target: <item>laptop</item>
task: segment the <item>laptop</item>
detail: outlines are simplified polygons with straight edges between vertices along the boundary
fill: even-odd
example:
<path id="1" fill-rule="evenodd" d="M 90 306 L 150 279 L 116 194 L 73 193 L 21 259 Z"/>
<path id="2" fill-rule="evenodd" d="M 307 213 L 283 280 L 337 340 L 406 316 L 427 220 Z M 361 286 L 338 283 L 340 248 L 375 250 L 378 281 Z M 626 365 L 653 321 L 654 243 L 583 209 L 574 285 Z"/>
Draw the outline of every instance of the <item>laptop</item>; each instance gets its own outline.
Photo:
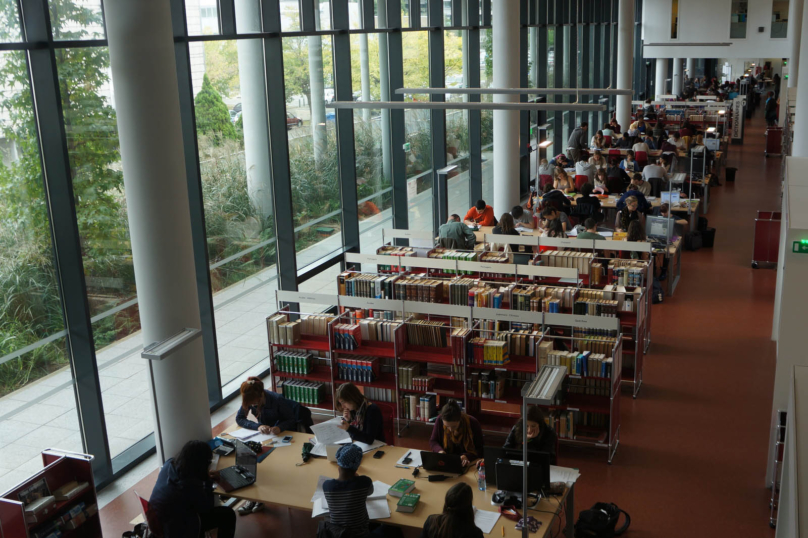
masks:
<path id="1" fill-rule="evenodd" d="M 422 467 L 428 471 L 449 474 L 463 475 L 471 466 L 463 467 L 460 456 L 456 455 L 436 453 L 429 451 L 421 451 Z"/>
<path id="2" fill-rule="evenodd" d="M 236 460 L 236 465 L 220 470 L 218 483 L 225 492 L 230 492 L 250 485 L 256 482 L 257 474 L 257 455 L 241 441 L 235 440 Z"/>

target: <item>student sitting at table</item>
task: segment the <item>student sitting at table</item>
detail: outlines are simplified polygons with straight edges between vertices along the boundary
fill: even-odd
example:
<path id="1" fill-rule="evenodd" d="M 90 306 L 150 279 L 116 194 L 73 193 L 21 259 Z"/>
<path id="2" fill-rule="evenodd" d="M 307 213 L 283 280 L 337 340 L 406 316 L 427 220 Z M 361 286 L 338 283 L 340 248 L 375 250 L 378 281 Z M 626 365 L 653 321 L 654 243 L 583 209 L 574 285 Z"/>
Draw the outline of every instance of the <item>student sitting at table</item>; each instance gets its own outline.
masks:
<path id="1" fill-rule="evenodd" d="M 629 127 L 629 131 L 635 131 L 639 133 L 645 133 L 647 129 L 647 126 L 643 118 L 639 118 L 639 119 L 632 123 Z"/>
<path id="2" fill-rule="evenodd" d="M 541 208 L 544 209 L 548 207 L 554 207 L 568 215 L 571 210 L 571 202 L 564 192 L 554 188 L 552 184 L 548 184 L 544 188 L 543 194 L 541 200 Z"/>
<path id="3" fill-rule="evenodd" d="M 577 237 L 578 239 L 599 240 L 605 240 L 606 238 L 597 232 L 597 228 L 598 224 L 594 218 L 587 218 L 584 222 L 585 231 L 578 233 Z"/>
<path id="4" fill-rule="evenodd" d="M 589 183 L 593 183 L 594 179 L 597 169 L 593 164 L 590 164 L 588 159 L 582 158 L 575 166 L 575 176 L 586 176 Z"/>
<path id="5" fill-rule="evenodd" d="M 652 178 L 666 179 L 668 175 L 667 171 L 663 165 L 663 161 L 662 157 L 658 157 L 654 163 L 649 164 L 645 166 L 642 172 L 642 177 L 644 181 L 648 181 Z"/>
<path id="6" fill-rule="evenodd" d="M 630 185 L 629 189 L 641 192 L 645 196 L 649 196 L 651 191 L 651 187 L 649 183 L 648 183 L 643 180 L 643 176 L 639 172 L 635 172 L 632 176 Z"/>
<path id="7" fill-rule="evenodd" d="M 347 444 L 337 450 L 336 457 L 339 473 L 338 479 L 330 479 L 323 482 L 323 491 L 329 510 L 330 522 L 348 531 L 350 538 L 365 538 L 371 535 L 369 518 L 366 505 L 367 499 L 374 491 L 373 481 L 367 476 L 356 475 L 364 454 L 358 445 Z M 378 527 L 373 535 L 382 535 L 381 531 L 382 527 Z"/>
<path id="8" fill-rule="evenodd" d="M 515 205 L 510 212 L 516 227 L 532 229 L 535 227 L 534 224 L 533 211 L 524 208 L 520 205 Z"/>
<path id="9" fill-rule="evenodd" d="M 595 170 L 600 170 L 598 169 L 606 168 L 607 162 L 599 150 L 594 151 L 593 156 L 589 158 L 588 163 L 593 166 L 594 166 Z"/>
<path id="10" fill-rule="evenodd" d="M 609 193 L 612 194 L 623 192 L 630 182 L 630 178 L 624 169 L 619 168 L 617 157 L 613 157 L 609 161 L 606 172 L 611 181 L 609 189 Z"/>
<path id="11" fill-rule="evenodd" d="M 435 423 L 430 440 L 430 447 L 433 452 L 459 455 L 463 466 L 467 466 L 483 456 L 483 435 L 481 427 L 477 419 L 463 412 L 458 404 L 454 399 L 450 399 L 442 408 Z"/>
<path id="12" fill-rule="evenodd" d="M 516 229 L 513 217 L 512 217 L 511 213 L 504 213 L 500 218 L 497 226 L 493 228 L 492 233 L 496 235 L 507 235 L 520 236 L 520 233 Z M 519 244 L 510 244 L 510 248 L 512 252 L 519 252 Z M 499 240 L 497 244 L 501 247 L 509 243 L 503 240 L 500 244 Z"/>
<path id="13" fill-rule="evenodd" d="M 492 207 L 486 204 L 485 200 L 478 200 L 474 207 L 470 208 L 465 216 L 464 221 L 467 225 L 492 226 L 496 224 L 496 220 Z"/>
<path id="14" fill-rule="evenodd" d="M 556 156 L 548 162 L 549 164 L 555 167 L 561 166 L 562 168 L 569 167 L 569 160 L 566 155 L 562 153 Z"/>
<path id="15" fill-rule="evenodd" d="M 629 149 L 627 152 L 626 157 L 621 161 L 620 166 L 621 169 L 628 173 L 639 171 L 639 165 L 635 159 L 635 155 L 633 150 Z"/>
<path id="16" fill-rule="evenodd" d="M 614 132 L 610 124 L 611 123 L 605 123 L 602 130 L 601 131 L 605 138 L 606 137 L 614 137 Z"/>
<path id="17" fill-rule="evenodd" d="M 637 152 L 646 152 L 646 159 L 650 149 L 650 148 L 645 141 L 644 137 L 638 137 L 632 148 L 633 153 L 634 151 L 635 157 Z"/>
<path id="18" fill-rule="evenodd" d="M 310 427 L 313 423 L 311 411 L 298 403 L 272 391 L 265 390 L 263 382 L 258 377 L 248 377 L 247 381 L 242 383 L 240 389 L 242 404 L 237 411 L 236 422 L 240 427 L 258 431 L 263 434 L 270 434 L 277 435 L 284 431 L 299 431 L 311 433 Z M 257 422 L 248 419 L 250 413 L 257 419 Z"/>
<path id="19" fill-rule="evenodd" d="M 631 223 L 631 222 L 641 220 L 640 216 L 638 198 L 634 196 L 629 196 L 624 200 L 625 204 L 620 211 L 618 223 L 618 231 L 626 231 Z"/>
<path id="20" fill-rule="evenodd" d="M 567 236 L 559 219 L 545 221 L 545 227 L 542 231 L 541 237 L 558 238 L 566 238 Z M 540 245 L 539 251 L 542 252 L 553 250 L 558 250 L 558 247 L 544 245 Z"/>
<path id="21" fill-rule="evenodd" d="M 593 190 L 595 193 L 605 194 L 609 192 L 607 185 L 609 179 L 606 168 L 600 168 L 596 173 Z"/>
<path id="22" fill-rule="evenodd" d="M 684 141 L 681 137 L 679 132 L 674 132 L 671 137 L 667 141 L 668 143 L 676 147 L 677 150 L 681 150 L 686 149 L 686 145 Z M 663 150 L 664 152 L 664 147 Z"/>
<path id="23" fill-rule="evenodd" d="M 162 467 L 149 500 L 149 519 L 156 518 L 157 524 L 150 523 L 150 527 L 160 526 L 163 538 L 196 538 L 204 535 L 206 531 L 217 529 L 218 538 L 230 538 L 235 537 L 236 515 L 232 508 L 222 506 L 214 507 L 213 482 L 218 479 L 218 472 L 209 473 L 209 469 L 213 456 L 212 451 L 206 441 L 188 441 L 175 458 L 169 458 Z"/>
<path id="24" fill-rule="evenodd" d="M 666 136 L 665 125 L 664 121 L 659 119 L 653 129 L 653 136 L 655 140 L 660 141 Z"/>
<path id="25" fill-rule="evenodd" d="M 617 140 L 616 144 L 613 144 L 613 147 L 620 149 L 630 149 L 633 144 L 628 132 L 622 134 L 622 136 Z"/>
<path id="26" fill-rule="evenodd" d="M 656 145 L 653 138 L 650 134 L 646 134 L 643 140 L 649 151 L 651 150 L 655 150 L 656 149 Z"/>
<path id="27" fill-rule="evenodd" d="M 556 465 L 556 449 L 557 437 L 555 432 L 546 425 L 544 414 L 538 406 L 532 405 L 527 408 L 526 420 L 527 428 L 528 450 L 549 453 L 552 465 Z M 523 449 L 523 420 L 521 417 L 513 427 L 509 433 L 502 448 L 511 449 Z M 592 233 L 602 239 L 604 237 Z"/>
<path id="28" fill-rule="evenodd" d="M 438 515 L 430 515 L 426 520 L 420 538 L 484 538 L 483 532 L 474 524 L 474 510 L 473 503 L 474 495 L 471 486 L 464 482 L 459 482 L 452 486 L 446 493 L 442 514 Z"/>
<path id="29" fill-rule="evenodd" d="M 658 207 L 653 209 L 653 216 L 667 217 L 671 216 L 670 211 L 670 207 L 668 203 L 663 203 Z M 687 220 L 678 218 L 676 216 L 672 216 L 675 224 L 683 227 L 689 224 Z"/>
<path id="30" fill-rule="evenodd" d="M 547 159 L 541 159 L 539 165 L 538 169 L 538 173 L 539 177 L 548 175 L 552 177 L 554 169 L 553 165 L 548 162 Z"/>
<path id="31" fill-rule="evenodd" d="M 633 242 L 646 242 L 646 237 L 644 227 L 644 223 L 640 220 L 634 220 L 629 223 L 627 231 L 626 241 Z M 647 257 L 648 253 L 642 253 L 634 251 L 630 251 L 630 259 L 638 259 Z"/>
<path id="32" fill-rule="evenodd" d="M 574 191 L 574 183 L 569 177 L 565 169 L 557 165 L 555 172 L 555 177 L 553 187 L 566 193 Z"/>
<path id="33" fill-rule="evenodd" d="M 610 120 L 609 124 L 614 132 L 614 133 L 619 134 L 621 133 L 621 127 L 614 116 Z"/>
<path id="34" fill-rule="evenodd" d="M 371 445 L 375 440 L 385 442 L 383 418 L 381 409 L 365 397 L 353 383 L 344 383 L 336 390 L 336 410 L 342 414 L 343 421 L 338 427 L 346 431 L 352 440 Z"/>
<path id="35" fill-rule="evenodd" d="M 589 183 L 585 183 L 581 188 L 581 196 L 576 199 L 576 204 L 578 208 L 582 208 L 584 206 L 592 206 L 589 215 L 598 220 L 602 220 L 601 209 L 601 201 L 595 196 L 593 196 L 594 189 L 593 185 Z M 585 210 L 579 212 L 586 215 Z"/>
<path id="36" fill-rule="evenodd" d="M 651 120 L 656 119 L 657 115 L 651 100 L 650 98 L 646 100 L 642 110 L 644 118 Z"/>
<path id="37" fill-rule="evenodd" d="M 562 212 L 553 207 L 547 207 L 542 210 L 541 217 L 542 218 L 541 227 L 543 230 L 547 230 L 550 224 L 554 221 L 558 221 L 562 230 L 565 231 L 571 229 L 572 226 L 568 216 Z"/>
<path id="38" fill-rule="evenodd" d="M 605 145 L 604 135 L 602 131 L 598 130 L 592 138 L 590 142 L 590 147 L 597 150 L 604 149 Z"/>
<path id="39" fill-rule="evenodd" d="M 452 214 L 446 223 L 440 226 L 439 231 L 439 235 L 440 239 L 446 239 L 453 240 L 456 246 L 453 248 L 473 250 L 476 241 L 474 233 L 467 225 L 462 222 L 458 214 Z"/>

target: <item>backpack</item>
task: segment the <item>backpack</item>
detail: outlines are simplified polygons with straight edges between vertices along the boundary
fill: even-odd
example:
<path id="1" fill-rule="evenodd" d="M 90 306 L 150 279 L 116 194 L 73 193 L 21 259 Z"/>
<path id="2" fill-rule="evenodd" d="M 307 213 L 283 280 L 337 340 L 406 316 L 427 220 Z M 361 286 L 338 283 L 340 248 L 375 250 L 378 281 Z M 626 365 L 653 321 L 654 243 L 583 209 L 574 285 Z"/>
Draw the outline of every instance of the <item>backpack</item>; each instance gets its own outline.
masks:
<path id="1" fill-rule="evenodd" d="M 591 509 L 580 512 L 578 520 L 575 525 L 575 538 L 611 538 L 620 535 L 628 529 L 631 520 L 629 514 L 612 503 L 596 503 Z M 621 513 L 625 515 L 625 522 L 622 527 L 616 530 L 616 526 Z"/>
<path id="2" fill-rule="evenodd" d="M 655 278 L 653 282 L 652 297 L 652 304 L 658 304 L 663 302 L 664 296 L 664 290 L 660 281 Z"/>
<path id="3" fill-rule="evenodd" d="M 329 521 L 322 520 L 318 523 L 317 538 L 349 538 L 350 534 L 348 530 L 343 527 L 334 524 Z"/>
<path id="4" fill-rule="evenodd" d="M 702 247 L 702 237 L 700 231 L 690 231 L 685 234 L 684 239 L 684 246 L 685 250 L 693 251 L 698 250 Z"/>

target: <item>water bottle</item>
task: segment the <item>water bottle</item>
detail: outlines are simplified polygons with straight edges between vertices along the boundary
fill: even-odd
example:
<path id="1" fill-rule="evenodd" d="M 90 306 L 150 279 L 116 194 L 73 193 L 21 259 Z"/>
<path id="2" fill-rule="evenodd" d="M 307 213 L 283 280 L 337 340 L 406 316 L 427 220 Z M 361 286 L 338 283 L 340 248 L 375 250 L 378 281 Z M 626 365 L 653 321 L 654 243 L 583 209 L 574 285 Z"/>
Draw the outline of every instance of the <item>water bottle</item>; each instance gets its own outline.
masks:
<path id="1" fill-rule="evenodd" d="M 485 465 L 483 460 L 479 464 L 477 477 L 478 489 L 481 491 L 486 491 L 486 484 Z"/>

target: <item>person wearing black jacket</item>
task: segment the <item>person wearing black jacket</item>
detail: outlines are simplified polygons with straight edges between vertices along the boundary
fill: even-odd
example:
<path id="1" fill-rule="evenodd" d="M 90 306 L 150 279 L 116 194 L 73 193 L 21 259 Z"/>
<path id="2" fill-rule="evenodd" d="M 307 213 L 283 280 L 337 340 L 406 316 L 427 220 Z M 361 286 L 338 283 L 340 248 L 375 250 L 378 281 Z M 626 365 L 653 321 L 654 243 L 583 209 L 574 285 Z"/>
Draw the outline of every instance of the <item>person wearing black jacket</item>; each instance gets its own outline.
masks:
<path id="1" fill-rule="evenodd" d="M 546 425 L 542 410 L 537 406 L 530 406 L 527 410 L 527 427 L 528 449 L 530 451 L 547 452 L 550 456 L 550 463 L 555 465 L 557 460 L 556 448 L 557 440 L 556 433 Z M 511 430 L 507 437 L 503 447 L 507 449 L 522 449 L 523 445 L 522 441 L 523 431 L 523 420 L 521 417 Z"/>
<path id="2" fill-rule="evenodd" d="M 550 207 L 554 207 L 560 211 L 569 215 L 571 211 L 571 203 L 568 197 L 560 190 L 553 188 L 552 184 L 546 185 L 541 201 L 542 203 L 542 208 Z"/>
<path id="3" fill-rule="evenodd" d="M 313 423 L 310 410 L 297 402 L 288 399 L 279 394 L 265 389 L 262 381 L 256 377 L 249 377 L 240 387 L 242 403 L 237 412 L 236 422 L 240 427 L 259 431 L 260 433 L 277 435 L 284 431 L 304 431 L 311 434 L 310 427 Z M 250 412 L 258 421 L 253 421 L 248 418 Z"/>
<path id="4" fill-rule="evenodd" d="M 375 440 L 385 442 L 383 418 L 380 408 L 365 397 L 353 383 L 344 383 L 336 390 L 336 410 L 342 414 L 343 422 L 338 426 L 347 432 L 352 440 L 371 445 Z"/>
<path id="5" fill-rule="evenodd" d="M 595 196 L 592 196 L 594 188 L 591 183 L 585 183 L 581 188 L 581 196 L 576 199 L 576 204 L 578 208 L 585 206 L 591 206 L 591 210 L 584 210 L 578 211 L 579 215 L 590 216 L 599 222 L 603 220 L 603 216 L 601 213 L 601 206 L 600 199 Z"/>
<path id="6" fill-rule="evenodd" d="M 474 497 L 472 488 L 467 483 L 461 482 L 454 485 L 447 491 L 442 514 L 430 515 L 425 522 L 420 538 L 484 538 L 484 533 L 474 524 L 474 509 L 473 505 Z"/>
<path id="7" fill-rule="evenodd" d="M 149 528 L 159 527 L 160 535 L 166 538 L 196 538 L 203 535 L 206 530 L 218 529 L 218 538 L 231 538 L 235 537 L 236 515 L 231 508 L 222 506 L 214 507 L 213 481 L 218 479 L 217 473 L 209 473 L 208 468 L 212 460 L 212 450 L 205 441 L 190 441 L 183 446 L 177 457 L 168 459 L 161 469 L 149 500 Z"/>

